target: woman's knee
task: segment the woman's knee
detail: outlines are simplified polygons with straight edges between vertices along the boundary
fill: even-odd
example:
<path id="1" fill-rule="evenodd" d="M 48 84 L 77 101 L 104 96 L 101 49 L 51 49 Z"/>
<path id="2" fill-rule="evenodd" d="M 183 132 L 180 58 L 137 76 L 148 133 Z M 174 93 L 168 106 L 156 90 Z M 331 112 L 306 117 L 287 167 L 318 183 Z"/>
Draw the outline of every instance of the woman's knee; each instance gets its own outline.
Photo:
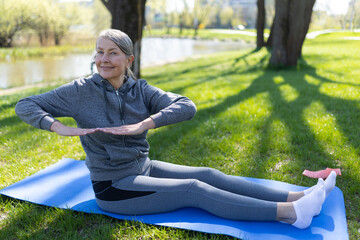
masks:
<path id="1" fill-rule="evenodd" d="M 204 167 L 203 166 L 201 171 L 202 173 L 203 179 L 199 179 L 206 182 L 207 182 L 215 180 L 219 178 L 222 178 L 226 176 L 226 174 L 225 174 L 219 170 L 218 170 L 214 168 Z"/>

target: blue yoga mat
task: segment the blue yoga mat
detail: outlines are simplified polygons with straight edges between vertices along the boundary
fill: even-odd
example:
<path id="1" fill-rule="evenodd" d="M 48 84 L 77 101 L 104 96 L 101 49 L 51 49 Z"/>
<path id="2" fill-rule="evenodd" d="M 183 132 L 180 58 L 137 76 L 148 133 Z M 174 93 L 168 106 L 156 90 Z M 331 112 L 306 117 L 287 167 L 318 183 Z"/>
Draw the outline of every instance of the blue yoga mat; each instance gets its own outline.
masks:
<path id="1" fill-rule="evenodd" d="M 1 190 L 0 194 L 22 200 L 42 205 L 84 212 L 94 214 L 102 214 L 119 219 L 140 221 L 149 224 L 172 227 L 210 233 L 227 235 L 242 239 L 274 239 L 278 240 L 299 239 L 316 240 L 325 239 L 344 240 L 349 239 L 347 227 L 343 194 L 339 188 L 335 187 L 326 200 L 323 206 L 321 214 L 313 219 L 311 226 L 305 230 L 301 230 L 287 224 L 276 222 L 257 222 L 237 221 L 229 220 L 217 217 L 200 209 L 190 208 L 186 208 L 167 213 L 149 215 L 131 216 L 115 214 L 103 211 L 98 207 L 95 201 L 88 170 L 85 165 L 84 161 L 78 161 L 71 159 L 63 159 L 55 164 L 42 170 L 37 173 Z M 248 180 L 276 188 L 295 191 L 299 191 L 306 188 L 298 186 L 276 181 L 262 179 L 248 178 L 244 178 Z"/>

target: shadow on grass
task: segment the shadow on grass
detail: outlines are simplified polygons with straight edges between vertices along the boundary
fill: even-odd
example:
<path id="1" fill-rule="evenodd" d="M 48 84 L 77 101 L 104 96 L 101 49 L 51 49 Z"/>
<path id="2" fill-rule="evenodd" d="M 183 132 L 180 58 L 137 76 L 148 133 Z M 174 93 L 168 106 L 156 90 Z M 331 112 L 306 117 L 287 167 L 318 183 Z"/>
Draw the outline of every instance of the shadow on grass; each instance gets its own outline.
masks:
<path id="1" fill-rule="evenodd" d="M 245 66 L 249 66 L 249 64 L 247 60 L 247 57 L 251 56 L 251 55 L 260 51 L 262 49 L 258 48 L 255 48 L 255 49 L 235 59 L 235 60 L 232 65 L 233 67 L 238 63 L 241 61 L 242 61 L 247 65 Z M 263 62 L 263 60 L 261 60 L 257 63 L 260 64 L 264 63 Z"/>
<path id="2" fill-rule="evenodd" d="M 154 225 L 149 225 L 134 221 L 122 220 L 103 215 L 86 213 L 65 209 L 61 209 L 38 205 L 0 195 L 0 203 L 9 204 L 16 208 L 14 216 L 1 213 L 2 222 L 0 234 L 0 239 L 8 240 L 13 239 L 111 239 L 118 239 L 122 238 L 131 239 L 142 239 L 146 234 L 150 238 L 158 239 L 164 237 L 168 239 L 197 239 L 237 239 L 232 237 L 218 234 L 211 234 L 182 229 L 180 235 L 178 229 L 174 228 Z M 165 230 L 168 236 L 163 233 L 157 234 L 148 229 L 157 228 L 159 232 Z"/>
<path id="3" fill-rule="evenodd" d="M 169 74 L 169 72 L 165 71 L 161 73 L 152 76 L 152 82 L 156 84 L 160 84 L 170 82 L 176 77 L 180 75 L 189 73 L 190 72 L 194 71 L 194 67 L 192 66 L 190 67 L 177 69 L 172 71 L 172 74 Z M 203 64 L 201 63 L 196 66 L 196 70 L 199 71 L 205 70 L 214 65 L 212 64 L 214 63 L 207 63 Z M 166 67 L 167 67 L 167 65 L 163 66 Z"/>
<path id="4" fill-rule="evenodd" d="M 271 112 L 264 121 L 260 131 L 260 137 L 255 148 L 258 153 L 252 154 L 253 158 L 249 163 L 256 171 L 250 177 L 256 177 L 265 178 L 269 176 L 267 164 L 270 158 L 270 141 L 271 137 L 270 132 L 271 124 L 277 120 L 281 121 L 289 133 L 289 150 L 296 165 L 291 170 L 296 177 L 305 169 L 317 170 L 327 167 L 341 167 L 341 163 L 319 143 L 313 130 L 304 117 L 304 112 L 314 103 L 320 103 L 326 111 L 334 116 L 336 126 L 347 141 L 356 151 L 359 156 L 360 138 L 358 124 L 360 120 L 359 101 L 339 98 L 328 95 L 320 89 L 323 84 L 327 83 L 339 85 L 344 84 L 355 86 L 360 85 L 350 83 L 335 81 L 319 75 L 314 67 L 309 65 L 305 61 L 301 61 L 298 69 L 271 69 L 265 67 L 267 55 L 262 56 L 255 65 L 251 65 L 247 62 L 246 58 L 257 52 L 254 51 L 233 60 L 230 68 L 218 71 L 224 77 L 248 74 L 263 69 L 260 75 L 250 82 L 249 86 L 232 95 L 225 98 L 209 107 L 200 109 L 192 121 L 183 123 L 178 127 L 171 127 L 155 132 L 148 137 L 152 147 L 159 150 L 163 156 L 182 141 L 188 135 L 200 128 L 205 128 L 204 124 L 210 119 L 216 119 L 228 109 L 255 97 L 260 94 L 268 95 Z M 170 82 L 177 74 L 186 74 L 193 71 L 206 71 L 215 63 L 208 63 L 192 68 L 181 69 L 170 76 L 165 74 L 159 74 L 150 80 L 156 84 Z M 216 79 L 204 76 L 186 85 L 174 88 L 170 90 L 180 94 L 190 88 L 211 82 Z M 343 175 L 339 182 L 354 189 L 355 194 L 359 184 L 352 174 L 347 173 L 352 169 L 343 169 Z M 296 98 L 289 100 L 284 97 L 281 90 L 281 86 L 290 86 L 297 94 Z M 30 212 L 24 211 L 10 224 L 15 226 L 20 221 L 26 221 L 25 216 Z M 15 118 L 11 117 L 0 121 L 4 124 L 21 124 Z M 209 131 L 204 137 L 214 138 L 218 137 Z M 62 222 L 56 219 L 49 225 L 53 227 Z M 309 77 L 316 80 L 318 84 L 313 84 L 308 81 Z M 356 212 L 356 206 L 350 206 L 350 212 Z M 14 102 L 7 104 L 6 108 L 12 107 Z M 39 233 L 35 232 L 30 236 L 37 237 Z M 41 221 L 42 217 L 38 215 L 36 220 Z M 278 82 L 274 80 L 278 78 L 282 80 Z M 196 158 L 191 162 L 196 164 Z M 31 225 L 26 222 L 25 227 Z M 243 61 L 246 66 L 240 65 Z M 209 156 L 213 153 L 209 152 Z"/>
<path id="5" fill-rule="evenodd" d="M 62 210 L 55 208 L 51 208 L 21 201 L 10 198 L 4 196 L 0 196 L 2 202 L 13 205 L 16 213 L 14 216 L 8 215 L 4 217 L 0 233 L 0 239 L 111 239 L 113 234 L 113 229 L 107 225 L 101 225 L 105 222 L 111 222 L 111 219 L 104 219 L 97 215 L 91 215 L 82 213 L 78 213 L 70 210 Z"/>
<path id="6" fill-rule="evenodd" d="M 320 103 L 325 107 L 326 111 L 334 116 L 335 120 L 335 124 L 354 149 L 359 149 L 360 145 L 360 137 L 354 134 L 354 127 L 358 130 L 357 123 L 360 122 L 360 114 L 354 109 L 358 109 L 358 101 L 354 100 L 348 100 L 330 96 L 321 91 L 320 88 L 324 83 L 339 84 L 348 84 L 343 82 L 334 81 L 319 75 L 314 67 L 309 65 L 303 59 L 297 69 L 272 69 L 265 66 L 268 56 L 266 55 L 261 58 L 255 66 L 237 67 L 238 63 L 242 61 L 246 62 L 246 58 L 256 52 L 256 50 L 234 60 L 232 67 L 219 72 L 223 77 L 245 74 L 264 68 L 263 73 L 252 81 L 248 87 L 231 96 L 228 96 L 219 103 L 211 107 L 200 109 L 197 113 L 196 117 L 190 122 L 183 123 L 181 128 L 178 132 L 179 135 L 172 137 L 168 131 L 176 131 L 174 127 L 167 131 L 159 131 L 151 135 L 149 139 L 153 148 L 160 148 L 165 151 L 179 144 L 184 137 L 202 127 L 209 118 L 219 116 L 230 108 L 258 95 L 263 93 L 267 94 L 270 100 L 271 108 L 271 112 L 265 122 L 261 132 L 261 138 L 258 142 L 257 150 L 259 154 L 254 154 L 253 164 L 257 171 L 253 177 L 264 177 L 268 176 L 267 161 L 269 158 L 269 132 L 270 124 L 275 120 L 281 121 L 289 131 L 289 139 L 290 152 L 292 155 L 292 161 L 296 161 L 296 165 L 292 170 L 297 177 L 305 169 L 317 170 L 329 167 L 341 167 L 341 163 L 318 142 L 314 131 L 304 117 L 304 112 L 314 103 Z M 290 101 L 282 96 L 281 86 L 289 86 L 299 94 L 295 99 Z M 180 88 L 170 89 L 180 94 L 188 88 L 208 82 L 204 79 L 200 79 L 195 82 Z M 313 84 L 306 80 L 310 77 L 319 81 L 319 84 Z M 273 80 L 280 77 L 283 80 L 279 83 Z M 343 178 L 349 177 L 344 170 Z M 161 145 L 167 142 L 166 147 Z M 208 70 L 204 67 L 203 71 Z M 192 163 L 196 163 L 195 159 Z M 359 86 L 354 84 L 349 85 Z"/>

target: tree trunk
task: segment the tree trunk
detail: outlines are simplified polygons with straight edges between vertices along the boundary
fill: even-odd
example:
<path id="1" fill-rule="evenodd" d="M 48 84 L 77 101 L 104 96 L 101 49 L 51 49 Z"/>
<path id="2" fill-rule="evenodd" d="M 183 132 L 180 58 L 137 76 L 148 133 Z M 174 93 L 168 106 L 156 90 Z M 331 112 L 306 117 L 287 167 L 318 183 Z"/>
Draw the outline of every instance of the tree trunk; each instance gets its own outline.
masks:
<path id="1" fill-rule="evenodd" d="M 270 61 L 270 65 L 279 66 L 296 66 L 298 60 L 301 56 L 302 47 L 310 24 L 312 11 L 315 1 L 316 0 L 276 0 L 275 11 L 275 16 L 271 34 L 273 35 L 272 46 L 273 46 Z"/>
<path id="2" fill-rule="evenodd" d="M 355 4 L 356 0 L 351 0 L 349 4 L 349 8 L 352 9 L 349 11 L 351 11 L 350 15 L 349 24 L 349 30 L 352 31 L 353 29 L 354 20 L 355 16 L 356 10 Z"/>
<path id="3" fill-rule="evenodd" d="M 56 46 L 59 46 L 60 44 L 61 34 L 55 33 L 54 34 L 54 42 Z"/>
<path id="4" fill-rule="evenodd" d="M 262 48 L 265 44 L 264 43 L 264 37 L 265 19 L 265 0 L 258 0 L 257 3 L 257 20 L 256 24 L 257 34 L 257 49 L 258 49 Z"/>
<path id="5" fill-rule="evenodd" d="M 101 0 L 102 2 L 109 11 L 112 17 L 111 28 L 120 30 L 128 34 L 132 41 L 134 46 L 134 55 L 135 59 L 132 66 L 132 70 L 134 74 L 137 78 L 140 78 L 141 46 L 142 33 L 145 22 L 145 8 L 146 0 Z"/>
<path id="6" fill-rule="evenodd" d="M 266 47 L 271 48 L 272 48 L 273 44 L 273 32 L 274 34 L 273 30 L 274 24 L 273 24 L 272 24 L 269 36 L 266 43 Z M 275 20 L 273 20 L 273 23 L 274 23 Z"/>
<path id="7" fill-rule="evenodd" d="M 8 35 L 4 34 L 5 36 L 0 35 L 0 47 L 9 48 L 13 47 L 12 46 L 12 43 L 14 34 L 10 34 Z"/>
<path id="8" fill-rule="evenodd" d="M 302 56 L 302 46 L 305 40 L 306 35 L 308 31 L 311 20 L 312 11 L 315 1 L 316 0 L 308 0 L 304 1 L 292 0 L 292 4 L 290 5 L 289 18 L 289 23 L 290 27 L 288 35 L 287 58 L 287 65 L 294 66 L 297 64 L 297 60 Z M 299 21 L 300 18 L 303 21 Z"/>
<path id="9" fill-rule="evenodd" d="M 184 16 L 180 15 L 179 16 L 179 35 L 182 35 L 183 31 L 184 24 L 183 23 L 182 17 Z"/>
<path id="10" fill-rule="evenodd" d="M 286 50 L 287 42 L 288 20 L 288 8 L 289 0 L 276 0 L 275 5 L 275 15 L 273 24 L 272 28 L 273 32 L 272 46 L 273 46 L 271 55 L 270 60 L 270 65 L 276 65 L 274 66 L 282 65 L 286 65 Z"/>

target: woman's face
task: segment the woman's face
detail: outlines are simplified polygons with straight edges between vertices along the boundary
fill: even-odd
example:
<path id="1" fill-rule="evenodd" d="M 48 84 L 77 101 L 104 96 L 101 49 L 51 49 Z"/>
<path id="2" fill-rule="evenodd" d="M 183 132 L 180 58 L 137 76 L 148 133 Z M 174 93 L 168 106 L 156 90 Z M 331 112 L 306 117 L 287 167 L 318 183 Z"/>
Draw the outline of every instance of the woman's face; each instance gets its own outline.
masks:
<path id="1" fill-rule="evenodd" d="M 95 62 L 98 71 L 101 76 L 106 79 L 111 83 L 115 83 L 119 81 L 122 83 L 126 68 L 129 67 L 132 62 L 133 58 L 132 56 L 128 57 L 119 48 L 114 42 L 108 39 L 103 38 L 99 38 L 97 42 Z"/>

